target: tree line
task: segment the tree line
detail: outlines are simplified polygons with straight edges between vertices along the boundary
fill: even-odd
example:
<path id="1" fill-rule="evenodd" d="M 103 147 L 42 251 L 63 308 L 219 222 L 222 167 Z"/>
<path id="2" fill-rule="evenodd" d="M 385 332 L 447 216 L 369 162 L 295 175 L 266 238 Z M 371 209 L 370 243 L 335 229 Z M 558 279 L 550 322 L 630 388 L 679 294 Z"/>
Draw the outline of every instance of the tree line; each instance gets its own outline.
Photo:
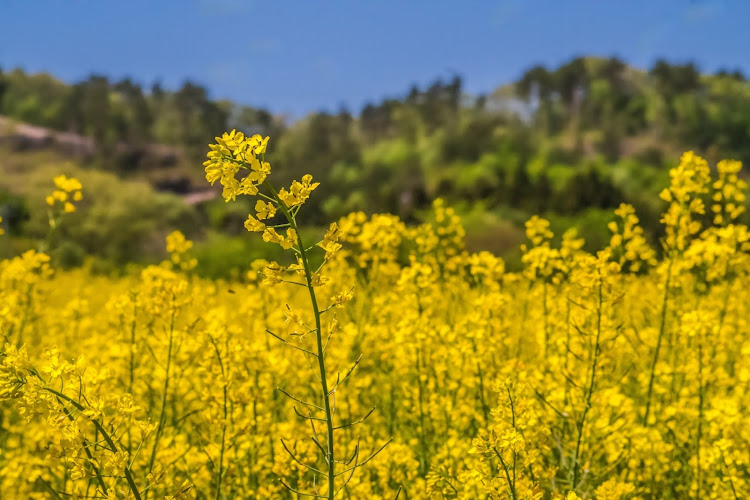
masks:
<path id="1" fill-rule="evenodd" d="M 625 200 L 636 203 L 643 183 L 675 160 L 679 150 L 695 149 L 711 159 L 725 156 L 750 161 L 750 83 L 738 70 L 703 75 L 693 63 L 675 64 L 660 59 L 648 70 L 635 69 L 616 58 L 577 57 L 555 68 L 532 66 L 514 82 L 485 95 L 468 96 L 458 75 L 422 87 L 414 86 L 404 95 L 366 104 L 357 114 L 343 108 L 335 112 L 315 112 L 292 124 L 264 109 L 211 98 L 206 88 L 188 80 L 179 89 L 167 90 L 157 83 L 146 88 L 130 79 L 113 81 L 97 74 L 69 86 L 48 74 L 28 74 L 19 69 L 0 72 L 0 114 L 19 121 L 85 136 L 93 140 L 97 165 L 124 174 L 148 172 L 163 166 L 148 160 L 150 146 L 171 145 L 183 152 L 179 164 L 188 179 L 195 178 L 207 143 L 220 131 L 234 128 L 273 136 L 271 154 L 281 176 L 290 179 L 309 172 L 322 181 L 325 192 L 312 213 L 329 218 L 352 210 L 389 211 L 411 218 L 438 196 L 475 203 L 481 201 L 489 210 L 505 206 L 524 211 L 575 214 L 588 208 L 609 208 Z"/>

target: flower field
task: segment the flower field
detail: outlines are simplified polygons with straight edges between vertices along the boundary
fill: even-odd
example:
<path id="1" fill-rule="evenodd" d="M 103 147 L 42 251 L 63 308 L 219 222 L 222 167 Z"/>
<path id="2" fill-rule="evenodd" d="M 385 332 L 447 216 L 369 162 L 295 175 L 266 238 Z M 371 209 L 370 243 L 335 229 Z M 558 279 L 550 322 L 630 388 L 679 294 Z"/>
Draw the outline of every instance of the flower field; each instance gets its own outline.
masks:
<path id="1" fill-rule="evenodd" d="M 715 166 L 688 152 L 670 172 L 671 183 L 663 192 L 663 235 L 657 246 L 646 241 L 634 209 L 624 204 L 612 214 L 610 245 L 590 254 L 573 230 L 554 236 L 546 220 L 536 216 L 527 222 L 522 271 L 508 273 L 502 260 L 487 252 L 467 253 L 460 219 L 444 201 L 435 201 L 430 223 L 410 227 L 394 215 L 354 213 L 334 223 L 314 241 L 303 241 L 306 202 L 318 186 L 309 175 L 277 191 L 265 152 L 267 139 L 233 132 L 216 139 L 205 164 L 207 180 L 221 183 L 228 203 L 240 195 L 258 199 L 244 226 L 271 245 L 281 245 L 286 260 L 253 263 L 253 271 L 238 281 L 204 280 L 193 273 L 192 243 L 177 231 L 167 238 L 168 261 L 117 277 L 97 276 L 84 269 L 56 271 L 45 246 L 0 263 L 0 332 L 4 336 L 0 380 L 0 499 L 342 498 L 347 499 L 552 499 L 747 498 L 750 494 L 750 349 L 749 232 L 742 222 L 746 187 L 738 162 L 724 161 Z M 85 195 L 85 186 L 62 176 L 49 200 L 51 233 Z"/>

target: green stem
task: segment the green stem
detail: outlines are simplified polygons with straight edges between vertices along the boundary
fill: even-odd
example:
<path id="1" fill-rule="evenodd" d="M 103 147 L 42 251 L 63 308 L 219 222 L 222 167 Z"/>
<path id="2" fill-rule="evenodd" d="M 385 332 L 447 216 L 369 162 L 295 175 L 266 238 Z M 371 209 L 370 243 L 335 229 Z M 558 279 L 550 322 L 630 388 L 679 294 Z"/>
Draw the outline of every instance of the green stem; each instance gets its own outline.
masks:
<path id="1" fill-rule="evenodd" d="M 577 424 L 577 440 L 573 463 L 573 480 L 571 485 L 571 489 L 575 490 L 577 486 L 579 470 L 580 451 L 586 416 L 591 407 L 591 401 L 595 386 L 595 380 L 598 364 L 598 359 L 600 352 L 601 323 L 602 317 L 602 305 L 603 301 L 602 290 L 602 279 L 601 275 L 599 279 L 598 292 L 597 323 L 597 329 L 592 364 L 591 374 L 586 396 L 586 402 L 580 419 Z"/>
<path id="2" fill-rule="evenodd" d="M 510 407 L 511 411 L 512 421 L 512 427 L 517 431 L 516 424 L 515 406 L 512 394 L 509 387 L 505 386 L 508 393 Z M 512 488 L 515 493 L 516 482 L 517 468 L 517 453 L 514 448 L 513 453 L 513 477 Z"/>
<path id="3" fill-rule="evenodd" d="M 137 299 L 132 296 L 133 304 L 133 318 L 130 331 L 130 342 L 129 347 L 130 351 L 129 368 L 129 375 L 128 392 L 132 397 L 133 391 L 135 363 L 135 338 L 137 319 Z M 129 426 L 128 431 L 128 453 L 132 454 L 132 441 L 131 430 Z"/>
<path id="4" fill-rule="evenodd" d="M 134 380 L 135 360 L 134 352 L 135 348 L 135 337 L 137 321 L 137 299 L 133 296 L 133 319 L 131 324 L 130 335 L 130 348 L 129 371 L 129 378 L 128 393 L 132 395 L 133 391 Z"/>
<path id="5" fill-rule="evenodd" d="M 549 325 L 548 302 L 547 282 L 545 280 L 543 283 L 543 305 L 544 327 L 544 359 L 547 359 L 550 337 Z"/>
<path id="6" fill-rule="evenodd" d="M 493 449 L 496 455 L 499 459 L 504 471 L 508 485 L 508 488 L 511 495 L 511 499 L 516 500 L 517 498 L 516 491 L 507 466 L 501 454 L 496 447 Z"/>
<path id="7" fill-rule="evenodd" d="M 99 469 L 96 465 L 95 459 L 93 455 L 86 444 L 86 440 L 84 438 L 83 443 L 83 448 L 86 455 L 91 465 L 93 471 L 102 489 L 102 492 L 106 495 L 108 495 L 108 489 L 101 474 Z M 62 410 L 66 417 L 67 417 L 72 423 L 75 419 L 68 409 L 63 406 Z M 58 396 L 58 402 L 63 403 Z M 87 491 L 89 487 L 87 484 Z M 95 438 L 95 440 L 99 438 Z"/>
<path id="8" fill-rule="evenodd" d="M 114 441 L 98 419 L 91 419 L 91 421 L 99 432 L 101 433 L 105 441 L 113 453 L 118 453 L 119 451 Z M 126 464 L 124 467 L 124 474 L 131 490 L 136 500 L 142 500 L 140 493 L 134 481 L 130 468 Z M 60 392 L 45 386 L 44 390 L 66 401 L 72 405 L 78 410 L 82 412 L 86 410 L 86 408 L 71 398 Z"/>
<path id="9" fill-rule="evenodd" d="M 648 425 L 648 421 L 655 377 L 656 367 L 658 362 L 660 350 L 665 330 L 666 319 L 668 306 L 669 288 L 671 283 L 672 269 L 675 257 L 671 257 L 670 259 L 664 284 L 664 291 L 661 310 L 659 331 L 652 361 L 648 389 L 646 400 L 646 406 L 643 419 L 643 426 Z"/>
<path id="10" fill-rule="evenodd" d="M 215 499 L 219 500 L 221 496 L 222 481 L 224 472 L 223 467 L 226 442 L 226 436 L 228 412 L 228 408 L 227 404 L 228 400 L 227 387 L 227 380 L 221 355 L 218 347 L 213 337 L 209 336 L 215 350 L 222 376 L 223 382 L 223 415 L 220 456 Z"/>
<path id="11" fill-rule="evenodd" d="M 321 323 L 321 315 L 312 281 L 313 277 L 305 245 L 299 232 L 296 219 L 267 180 L 264 184 L 269 188 L 280 209 L 297 235 L 300 256 L 304 269 L 307 287 L 315 319 L 316 329 L 317 354 L 320 380 L 323 399 L 327 432 L 327 448 L 326 459 L 328 467 L 328 488 L 327 499 L 332 500 L 335 494 L 335 467 L 333 414 L 331 408 L 330 397 L 326 372 Z"/>
<path id="12" fill-rule="evenodd" d="M 160 414 L 153 447 L 149 462 L 148 473 L 152 472 L 160 439 L 166 419 L 166 411 L 167 395 L 169 387 L 171 363 L 172 358 L 174 326 L 176 310 L 173 297 L 172 311 L 170 325 L 169 339 L 167 361 L 165 379 L 162 395 Z"/>
<path id="13" fill-rule="evenodd" d="M 701 498 L 702 486 L 701 447 L 701 443 L 703 430 L 704 406 L 705 395 L 703 377 L 703 347 L 702 332 L 699 332 L 698 349 L 699 364 L 698 375 L 699 389 L 698 387 L 699 396 L 698 419 L 697 425 L 696 446 L 697 485 L 697 498 Z"/>

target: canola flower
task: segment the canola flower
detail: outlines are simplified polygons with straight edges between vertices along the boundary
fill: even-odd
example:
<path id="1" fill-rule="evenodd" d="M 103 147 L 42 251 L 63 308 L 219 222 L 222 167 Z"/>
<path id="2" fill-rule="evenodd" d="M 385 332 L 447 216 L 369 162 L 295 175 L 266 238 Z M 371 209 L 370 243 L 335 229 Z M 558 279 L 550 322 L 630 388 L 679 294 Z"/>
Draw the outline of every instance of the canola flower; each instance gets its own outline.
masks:
<path id="1" fill-rule="evenodd" d="M 662 193 L 664 234 L 658 249 L 647 240 L 633 207 L 623 204 L 613 213 L 607 246 L 591 253 L 573 230 L 556 240 L 548 221 L 536 216 L 528 222 L 521 272 L 510 272 L 497 255 L 467 252 L 460 217 L 442 200 L 436 201 L 427 223 L 411 227 L 394 215 L 354 213 L 330 225 L 315 244 L 303 243 L 299 230 L 305 203 L 318 187 L 309 177 L 275 191 L 265 154 L 266 140 L 233 132 L 216 140 L 206 165 L 207 178 L 222 183 L 226 198 L 257 197 L 245 226 L 267 242 L 285 249 L 286 261 L 254 263 L 241 281 L 208 281 L 193 275 L 192 243 L 180 232 L 167 236 L 167 261 L 121 277 L 92 276 L 85 270 L 57 271 L 47 254 L 33 251 L 0 262 L 0 329 L 4 344 L 0 358 L 0 497 L 12 499 L 84 498 L 135 499 L 252 498 L 265 499 L 336 498 L 628 500 L 658 498 L 740 499 L 750 497 L 750 441 L 747 397 L 750 381 L 749 309 L 750 237 L 741 212 L 747 187 L 737 162 L 720 162 L 713 173 L 704 159 L 687 152 L 672 171 L 670 186 Z"/>
<path id="2" fill-rule="evenodd" d="M 326 351 L 333 336 L 338 330 L 338 322 L 334 314 L 324 333 L 322 326 L 323 315 L 334 307 L 340 308 L 352 298 L 351 290 L 333 296 L 329 307 L 321 309 L 315 289 L 324 285 L 330 279 L 321 273 L 325 264 L 331 261 L 342 246 L 339 242 L 340 233 L 337 223 L 332 223 L 320 242 L 315 245 L 324 251 L 323 262 L 314 272 L 309 254 L 314 247 L 305 247 L 300 234 L 297 218 L 301 208 L 319 184 L 308 174 L 303 176 L 301 181 L 293 181 L 289 189 L 281 188 L 277 192 L 268 179 L 271 173 L 270 164 L 264 160 L 268 139 L 260 136 L 245 137 L 243 133 L 234 131 L 217 138 L 204 164 L 207 180 L 212 183 L 217 179 L 224 186 L 223 195 L 226 201 L 234 200 L 237 195 L 256 195 L 255 215 L 249 214 L 244 226 L 250 232 L 261 232 L 264 242 L 279 244 L 284 250 L 293 250 L 296 262 L 286 268 L 274 262 L 268 264 L 264 272 L 266 284 L 286 283 L 306 287 L 310 298 L 310 305 L 314 326 L 309 326 L 303 318 L 287 304 L 284 323 L 296 327 L 286 338 L 266 328 L 268 334 L 304 355 L 308 363 L 318 364 L 314 374 L 320 385 L 320 403 L 301 399 L 280 388 L 280 392 L 302 407 L 302 411 L 294 406 L 294 412 L 302 419 L 308 421 L 312 429 L 311 439 L 324 457 L 324 466 L 312 465 L 281 440 L 284 449 L 294 462 L 315 473 L 312 490 L 303 491 L 281 478 L 280 483 L 290 491 L 298 495 L 332 499 L 344 490 L 358 468 L 363 467 L 385 448 L 390 439 L 366 458 L 361 451 L 359 440 L 354 447 L 352 456 L 346 461 L 337 458 L 334 431 L 362 424 L 373 412 L 374 408 L 359 418 L 351 417 L 343 421 L 336 421 L 336 394 L 352 374 L 361 360 L 360 355 L 343 376 L 339 373 L 335 382 L 329 380 Z M 267 225 L 279 211 L 284 220 L 279 224 Z M 319 437 L 318 424 L 325 426 L 325 439 Z M 303 347 L 299 345 L 311 334 L 315 339 Z M 317 476 L 324 477 L 326 486 L 317 487 Z M 217 491 L 217 499 L 220 495 L 221 474 L 220 470 Z M 241 169 L 247 171 L 240 180 L 236 178 Z M 278 234 L 277 230 L 287 229 L 285 235 Z M 336 479 L 342 475 L 339 485 Z"/>
<path id="3" fill-rule="evenodd" d="M 49 195 L 45 199 L 46 203 L 51 209 L 61 211 L 65 213 L 70 213 L 75 212 L 76 208 L 75 203 L 83 199 L 81 182 L 74 178 L 69 178 L 63 174 L 53 179 L 56 189 Z"/>
<path id="4" fill-rule="evenodd" d="M 45 197 L 46 204 L 48 205 L 48 217 L 49 229 L 45 239 L 40 245 L 39 250 L 43 252 L 48 250 L 51 245 L 54 235 L 62 221 L 67 215 L 76 211 L 76 204 L 83 200 L 82 185 L 77 178 L 70 178 L 63 174 L 52 179 L 55 187 L 51 194 Z"/>

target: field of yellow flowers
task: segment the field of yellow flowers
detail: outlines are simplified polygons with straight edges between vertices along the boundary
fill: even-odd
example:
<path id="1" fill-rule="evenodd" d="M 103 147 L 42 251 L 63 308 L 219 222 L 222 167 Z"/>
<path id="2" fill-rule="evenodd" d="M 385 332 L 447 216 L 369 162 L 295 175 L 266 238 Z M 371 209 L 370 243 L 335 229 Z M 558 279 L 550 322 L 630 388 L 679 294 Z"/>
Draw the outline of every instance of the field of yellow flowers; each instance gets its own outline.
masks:
<path id="1" fill-rule="evenodd" d="M 633 208 L 624 204 L 612 215 L 610 245 L 593 255 L 582 250 L 584 242 L 571 230 L 557 240 L 542 217 L 527 221 L 522 273 L 507 273 L 502 260 L 486 252 L 467 253 L 460 218 L 440 200 L 435 202 L 431 222 L 411 228 L 394 216 L 354 213 L 333 224 L 318 242 L 302 242 L 298 225 L 304 221 L 304 204 L 318 185 L 308 176 L 277 192 L 265 154 L 266 140 L 233 132 L 216 139 L 205 165 L 208 181 L 222 183 L 226 200 L 249 195 L 258 199 L 245 227 L 286 250 L 286 262 L 254 262 L 252 271 L 240 281 L 207 281 L 192 275 L 191 242 L 175 232 L 166 239 L 171 260 L 118 279 L 92 275 L 83 270 L 55 271 L 45 253 L 33 251 L 0 263 L 0 329 L 5 343 L 0 360 L 0 497 L 10 499 L 207 499 L 553 499 L 748 498 L 750 494 L 750 334 L 750 291 L 748 285 L 750 236 L 741 219 L 746 188 L 738 162 L 722 161 L 713 170 L 702 158 L 687 152 L 670 172 L 671 185 L 662 192 L 664 232 L 660 248 L 649 247 Z M 61 175 L 49 202 L 51 232 L 74 210 L 86 187 Z"/>

